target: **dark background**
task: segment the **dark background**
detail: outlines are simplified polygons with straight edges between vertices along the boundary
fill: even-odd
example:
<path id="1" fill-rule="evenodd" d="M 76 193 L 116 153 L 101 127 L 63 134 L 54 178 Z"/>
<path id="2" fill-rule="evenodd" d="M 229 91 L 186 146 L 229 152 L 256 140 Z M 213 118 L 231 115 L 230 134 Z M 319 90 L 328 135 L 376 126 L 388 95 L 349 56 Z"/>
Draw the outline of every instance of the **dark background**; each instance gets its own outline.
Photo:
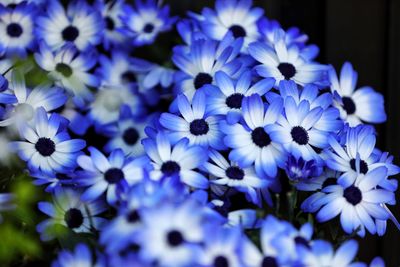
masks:
<path id="1" fill-rule="evenodd" d="M 358 72 L 359 76 L 358 86 L 369 85 L 384 95 L 388 121 L 384 124 L 378 126 L 378 147 L 383 150 L 388 151 L 395 156 L 395 162 L 399 164 L 400 140 L 400 51 L 400 0 L 254 0 L 255 5 L 265 8 L 266 14 L 269 18 L 277 19 L 284 27 L 296 26 L 309 35 L 310 42 L 320 46 L 319 62 L 332 64 L 338 71 L 345 61 L 350 61 Z M 359 242 L 360 246 L 359 256 L 361 260 L 369 262 L 375 256 L 379 255 L 383 257 L 388 267 L 400 266 L 400 233 L 391 222 L 388 222 L 387 234 L 383 237 L 369 236 Z M 214 6 L 214 1 L 206 0 L 166 0 L 171 6 L 171 13 L 183 15 L 186 10 L 200 11 L 203 6 Z M 390 208 L 396 217 L 400 218 L 399 206 Z"/>

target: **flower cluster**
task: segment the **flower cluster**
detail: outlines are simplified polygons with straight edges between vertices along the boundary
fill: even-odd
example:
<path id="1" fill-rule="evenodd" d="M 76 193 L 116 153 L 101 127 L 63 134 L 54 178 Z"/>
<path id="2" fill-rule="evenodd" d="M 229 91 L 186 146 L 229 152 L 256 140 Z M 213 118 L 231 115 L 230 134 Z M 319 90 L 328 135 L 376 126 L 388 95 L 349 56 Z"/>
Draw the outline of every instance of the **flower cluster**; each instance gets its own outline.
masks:
<path id="1" fill-rule="evenodd" d="M 318 47 L 307 43 L 308 37 L 297 28 L 283 29 L 278 22 L 265 18 L 262 9 L 252 6 L 252 0 L 216 0 L 214 8 L 204 8 L 200 14 L 189 12 L 187 18 L 179 19 L 170 15 L 169 7 L 156 0 L 136 0 L 132 5 L 121 0 L 71 1 L 65 5 L 58 1 L 30 1 L 0 3 L 0 127 L 11 139 L 9 146 L 23 161 L 34 183 L 52 196 L 52 202 L 40 201 L 37 208 L 49 217 L 36 226 L 43 243 L 59 237 L 61 229 L 96 240 L 96 247 L 90 242 L 76 244 L 75 251 L 61 250 L 52 266 L 249 266 L 368 266 L 354 261 L 358 246 L 351 236 L 371 234 L 385 235 L 388 219 L 399 225 L 388 207 L 396 203 L 397 180 L 392 177 L 400 172 L 389 154 L 376 148 L 376 133 L 372 124 L 385 122 L 386 118 L 383 96 L 370 87 L 356 88 L 357 74 L 350 63 L 343 64 L 339 77 L 333 67 L 316 62 Z M 169 49 L 172 55 L 162 64 L 150 61 L 140 52 L 152 45 L 158 50 L 157 38 L 175 27 L 183 42 Z M 313 235 L 326 231 L 322 224 L 341 224 L 344 242 L 313 239 Z M 0 210 L 13 208 L 10 194 L 0 195 Z M 379 257 L 370 266 L 385 266 Z"/>

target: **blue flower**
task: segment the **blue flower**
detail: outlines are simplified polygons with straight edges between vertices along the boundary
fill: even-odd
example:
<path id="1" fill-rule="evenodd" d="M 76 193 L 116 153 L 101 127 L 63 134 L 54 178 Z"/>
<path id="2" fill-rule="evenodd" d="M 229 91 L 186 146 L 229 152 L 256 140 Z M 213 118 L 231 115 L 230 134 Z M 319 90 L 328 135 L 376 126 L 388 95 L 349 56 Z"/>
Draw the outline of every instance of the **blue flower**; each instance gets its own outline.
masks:
<path id="1" fill-rule="evenodd" d="M 169 6 L 160 7 L 162 6 L 154 0 L 147 0 L 145 1 L 139 0 L 135 2 L 135 9 L 128 5 L 125 5 L 123 9 L 123 15 L 121 16 L 123 27 L 121 28 L 121 32 L 132 38 L 134 46 L 140 46 L 153 43 L 159 33 L 170 30 L 176 19 L 169 16 Z"/>
<path id="2" fill-rule="evenodd" d="M 72 44 L 79 50 L 85 50 L 92 46 L 99 44 L 103 38 L 104 21 L 101 16 L 101 14 L 86 3 L 86 1 L 73 1 L 68 5 L 68 9 L 66 11 L 59 1 L 50 1 L 46 7 L 46 12 L 36 20 L 36 33 L 39 40 L 43 40 L 53 51 L 57 50 L 68 44 Z"/>
<path id="3" fill-rule="evenodd" d="M 322 168 L 316 164 L 315 160 L 306 161 L 302 158 L 297 158 L 292 155 L 290 155 L 286 163 L 285 170 L 288 177 L 291 181 L 297 184 L 298 183 L 306 182 L 312 178 L 317 176 L 322 172 Z"/>
<path id="4" fill-rule="evenodd" d="M 307 57 L 303 57 L 302 52 L 298 47 L 294 45 L 288 46 L 285 41 L 285 33 L 282 31 L 276 31 L 274 39 L 274 44 L 272 48 L 266 44 L 261 42 L 257 42 L 250 44 L 248 49 L 251 56 L 261 64 L 256 66 L 255 69 L 261 77 L 271 77 L 275 78 L 277 88 L 281 80 L 292 80 L 301 85 L 312 83 L 323 85 L 326 84 L 325 77 L 328 70 L 328 66 L 318 64 L 307 59 Z"/>
<path id="5" fill-rule="evenodd" d="M 394 200 L 394 193 L 385 189 L 377 188 L 378 184 L 387 177 L 387 169 L 384 167 L 379 167 L 364 174 L 359 174 L 353 184 L 345 180 L 338 180 L 338 185 L 334 185 L 328 186 L 322 189 L 322 193 L 325 193 L 325 196 L 319 198 L 319 201 L 309 203 L 313 206 L 321 207 L 317 214 L 317 220 L 321 222 L 327 221 L 341 214 L 340 219 L 342 227 L 346 233 L 351 233 L 358 230 L 357 234 L 363 237 L 365 234 L 365 227 L 372 234 L 376 234 L 376 227 L 375 220 L 385 220 L 389 219 L 389 213 L 381 206 Z"/>
<path id="6" fill-rule="evenodd" d="M 33 124 L 20 123 L 19 128 L 20 135 L 27 141 L 19 141 L 11 143 L 12 148 L 16 150 L 20 158 L 27 162 L 29 170 L 35 173 L 40 172 L 51 175 L 57 172 L 65 173 L 76 167 L 76 159 L 86 144 L 85 140 L 75 139 L 71 139 L 66 130 L 65 119 L 58 114 L 54 113 L 48 117 L 47 112 L 42 108 L 38 108 L 36 111 Z"/>
<path id="7" fill-rule="evenodd" d="M 264 129 L 269 125 L 273 125 L 281 114 L 283 105 L 282 100 L 278 99 L 268 106 L 264 103 L 259 95 L 254 94 L 249 97 L 244 98 L 242 104 L 242 109 L 244 121 L 240 123 L 229 125 L 225 123 L 221 122 L 221 131 L 225 133 L 224 143 L 233 150 L 229 153 L 229 159 L 238 163 L 240 167 L 245 168 L 254 164 L 257 175 L 262 176 L 268 175 L 271 178 L 276 178 L 278 167 L 283 167 L 286 160 L 286 155 L 282 147 L 279 143 L 273 142 L 270 136 L 270 132 Z"/>
<path id="8" fill-rule="evenodd" d="M 66 250 L 61 251 L 58 255 L 58 258 L 52 263 L 52 267 L 68 267 L 73 266 L 88 267 L 92 267 L 93 265 L 93 259 L 90 251 L 88 247 L 84 244 L 80 243 L 81 244 L 76 245 L 74 253 Z"/>
<path id="9" fill-rule="evenodd" d="M 61 173 L 52 174 L 52 175 L 44 173 L 32 173 L 31 171 L 30 176 L 34 179 L 33 184 L 40 186 L 43 185 L 48 185 L 45 189 L 46 192 L 54 193 L 57 190 L 63 185 L 71 184 L 71 177 L 75 176 L 73 172 L 67 174 Z"/>
<path id="10" fill-rule="evenodd" d="M 48 46 L 41 42 L 39 51 L 34 55 L 37 63 L 42 69 L 48 72 L 48 76 L 59 86 L 64 88 L 79 98 L 88 99 L 92 99 L 92 94 L 87 86 L 97 87 L 99 84 L 99 78 L 88 72 L 93 68 L 97 61 L 96 53 L 92 52 L 79 53 L 73 46 L 67 46 L 54 53 L 50 50 Z"/>
<path id="11" fill-rule="evenodd" d="M 181 116 L 173 115 L 175 114 L 165 113 L 161 114 L 159 122 L 162 126 L 168 130 L 167 132 L 172 143 L 175 143 L 183 138 L 188 138 L 191 145 L 200 145 L 206 147 L 211 147 L 217 149 L 223 149 L 225 147 L 222 141 L 223 134 L 219 129 L 219 123 L 222 119 L 221 116 L 212 116 L 207 113 L 206 106 L 206 95 L 201 91 L 197 91 L 195 94 L 191 103 L 187 97 L 182 94 L 177 97 L 178 106 Z"/>
<path id="12" fill-rule="evenodd" d="M 0 41 L 0 52 L 9 56 L 27 57 L 27 50 L 33 49 L 35 44 L 35 40 L 33 32 L 34 26 L 34 21 L 37 11 L 35 4 L 29 4 L 24 2 L 15 6 L 15 8 L 5 7 L 0 4 L 0 33 L 2 37 Z"/>
<path id="13" fill-rule="evenodd" d="M 38 205 L 39 210 L 51 217 L 43 221 L 37 225 L 37 230 L 41 235 L 41 239 L 45 241 L 53 239 L 57 234 L 57 225 L 62 225 L 77 233 L 88 233 L 99 229 L 106 223 L 105 219 L 98 216 L 101 213 L 105 211 L 107 207 L 103 201 L 83 202 L 80 199 L 80 191 L 72 188 L 59 188 L 53 196 L 54 204 L 47 202 L 39 202 Z"/>
<path id="14" fill-rule="evenodd" d="M 47 113 L 58 108 L 65 104 L 67 100 L 67 96 L 64 92 L 64 90 L 58 87 L 51 87 L 50 83 L 40 84 L 31 90 L 26 87 L 24 75 L 18 70 L 14 70 L 12 73 L 11 85 L 10 86 L 11 91 L 0 92 L 0 104 L 11 104 L 8 108 L 3 121 L 0 121 L 0 126 L 6 126 L 23 122 L 29 122 L 33 119 L 35 110 L 40 107 L 44 108 Z"/>
<path id="15" fill-rule="evenodd" d="M 373 90 L 371 87 L 362 87 L 356 90 L 357 79 L 357 75 L 350 62 L 345 62 L 341 70 L 340 77 L 340 82 L 333 67 L 329 71 L 329 77 L 331 84 L 331 89 L 333 93 L 337 93 L 340 97 L 335 101 L 335 105 L 340 111 L 340 117 L 351 125 L 349 126 L 355 126 L 363 122 L 372 123 L 381 123 L 386 121 L 386 115 L 384 107 L 384 100 L 383 95 Z"/>
<path id="16" fill-rule="evenodd" d="M 299 255 L 299 260 L 296 266 L 318 267 L 322 266 L 331 267 L 337 266 L 346 267 L 366 267 L 367 265 L 363 263 L 359 262 L 353 262 L 357 252 L 358 248 L 357 242 L 353 240 L 345 241 L 335 252 L 332 247 L 332 246 L 329 242 L 321 240 L 317 240 L 312 243 L 310 248 L 306 247 L 300 247 L 298 251 Z"/>
<path id="17" fill-rule="evenodd" d="M 216 73 L 215 78 L 215 86 L 209 85 L 205 85 L 205 91 L 208 96 L 207 101 L 209 113 L 219 115 L 227 115 L 227 122 L 231 124 L 238 122 L 242 115 L 241 107 L 243 98 L 255 94 L 262 96 L 271 89 L 275 82 L 272 78 L 263 79 L 252 85 L 252 76 L 250 71 L 243 72 L 243 73 L 235 83 L 227 74 L 221 71 Z"/>
<path id="18" fill-rule="evenodd" d="M 252 0 L 217 0 L 215 3 L 215 11 L 209 8 L 204 8 L 201 16 L 193 17 L 198 20 L 198 22 L 203 32 L 212 39 L 221 41 L 229 30 L 235 38 L 243 37 L 244 41 L 243 50 L 247 47 L 249 43 L 259 40 L 260 36 L 257 24 L 265 11 L 261 8 L 252 8 Z"/>
<path id="19" fill-rule="evenodd" d="M 183 138 L 172 147 L 170 141 L 165 133 L 159 132 L 154 140 L 150 138 L 144 139 L 142 142 L 146 153 L 151 158 L 153 169 L 150 173 L 151 179 L 156 180 L 167 178 L 179 177 L 180 181 L 189 186 L 196 188 L 204 189 L 208 188 L 208 180 L 200 173 L 194 170 L 195 169 L 200 167 L 207 161 L 208 157 L 205 149 L 200 146 L 190 146 L 188 138 Z"/>
<path id="20" fill-rule="evenodd" d="M 215 84 L 215 74 L 219 71 L 224 71 L 229 76 L 240 75 L 241 69 L 241 63 L 236 58 L 240 52 L 241 47 L 243 43 L 241 39 L 234 40 L 232 36 L 227 35 L 221 42 L 210 40 L 206 40 L 202 39 L 193 41 L 190 46 L 190 51 L 185 52 L 180 50 L 175 50 L 172 59 L 175 64 L 182 72 L 182 77 L 179 81 L 178 87 L 180 92 L 182 92 L 191 100 L 195 92 L 199 89 L 208 84 Z"/>
<path id="21" fill-rule="evenodd" d="M 266 179 L 261 178 L 257 176 L 253 166 L 245 168 L 239 167 L 237 163 L 229 162 L 218 152 L 214 150 L 209 151 L 209 156 L 212 162 L 208 162 L 204 164 L 204 168 L 213 178 L 210 182 L 216 185 L 223 186 L 231 187 L 245 193 L 253 203 L 261 205 L 260 195 L 258 193 L 257 189 L 262 188 L 266 188 L 270 182 Z"/>
<path id="22" fill-rule="evenodd" d="M 106 192 L 107 202 L 112 205 L 116 203 L 118 190 L 123 186 L 131 186 L 139 182 L 144 178 L 146 165 L 148 164 L 148 158 L 144 157 L 132 158 L 126 157 L 121 149 L 118 149 L 111 152 L 110 156 L 107 159 L 100 151 L 93 147 L 89 147 L 90 156 L 82 155 L 78 157 L 77 161 L 79 165 L 84 171 L 77 171 L 77 182 L 82 186 L 89 186 L 82 195 L 82 200 L 89 201 L 97 199 L 104 193 Z"/>

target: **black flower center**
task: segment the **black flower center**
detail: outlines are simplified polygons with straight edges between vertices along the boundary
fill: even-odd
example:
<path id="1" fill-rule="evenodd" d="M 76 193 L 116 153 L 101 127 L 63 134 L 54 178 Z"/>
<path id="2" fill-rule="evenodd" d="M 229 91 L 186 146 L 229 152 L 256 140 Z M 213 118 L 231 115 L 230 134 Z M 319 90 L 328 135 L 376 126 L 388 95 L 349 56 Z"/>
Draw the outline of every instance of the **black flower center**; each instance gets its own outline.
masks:
<path id="1" fill-rule="evenodd" d="M 129 145 L 133 145 L 136 144 L 139 138 L 139 134 L 137 130 L 134 128 L 129 128 L 125 130 L 122 136 L 123 139 L 125 143 Z"/>
<path id="2" fill-rule="evenodd" d="M 39 138 L 35 145 L 35 148 L 41 155 L 46 157 L 52 155 L 55 151 L 55 144 L 51 139 L 43 137 L 42 137 L 40 138 Z"/>
<path id="3" fill-rule="evenodd" d="M 143 28 L 143 32 L 151 34 L 149 33 L 152 33 L 155 27 L 154 26 L 152 23 L 147 23 Z"/>
<path id="4" fill-rule="evenodd" d="M 194 119 L 190 124 L 190 131 L 193 135 L 197 136 L 207 134 L 209 130 L 209 126 L 207 122 L 203 119 Z"/>
<path id="5" fill-rule="evenodd" d="M 119 182 L 123 179 L 125 178 L 122 170 L 118 168 L 110 168 L 104 173 L 104 177 L 107 182 L 111 184 L 114 184 Z"/>
<path id="6" fill-rule="evenodd" d="M 68 65 L 64 63 L 58 63 L 55 68 L 57 72 L 61 73 L 64 77 L 68 77 L 67 78 L 71 76 L 73 72 L 72 68 Z"/>
<path id="7" fill-rule="evenodd" d="M 361 202 L 362 198 L 362 193 L 359 188 L 356 187 L 352 185 L 344 190 L 343 195 L 346 200 L 354 206 Z"/>
<path id="8" fill-rule="evenodd" d="M 369 168 L 368 169 L 368 165 L 364 160 L 360 160 L 360 173 L 365 174 L 368 172 Z M 356 166 L 356 159 L 351 159 L 350 161 L 350 165 L 352 169 L 352 170 L 357 171 Z"/>
<path id="9" fill-rule="evenodd" d="M 18 37 L 23 33 L 23 29 L 22 28 L 19 24 L 15 23 L 10 23 L 7 27 L 7 34 L 11 37 L 17 38 Z"/>
<path id="10" fill-rule="evenodd" d="M 199 73 L 198 73 L 194 80 L 194 85 L 195 89 L 198 89 L 204 86 L 204 85 L 211 84 L 213 80 L 212 76 L 211 75 L 207 73 L 201 73 L 203 72 Z"/>
<path id="11" fill-rule="evenodd" d="M 265 131 L 263 127 L 259 127 L 253 130 L 251 135 L 252 137 L 252 141 L 258 146 L 262 148 L 263 147 L 268 146 L 271 142 L 271 140 L 269 136 Z"/>
<path id="12" fill-rule="evenodd" d="M 242 26 L 238 25 L 234 25 L 229 28 L 229 29 L 233 34 L 233 35 L 235 38 L 244 37 L 246 36 L 246 32 L 244 28 Z"/>
<path id="13" fill-rule="evenodd" d="M 278 264 L 275 258 L 270 256 L 265 256 L 261 264 L 261 267 L 278 267 Z"/>
<path id="14" fill-rule="evenodd" d="M 114 20 L 108 16 L 106 17 L 105 18 L 105 22 L 107 30 L 112 31 L 114 30 L 115 26 Z"/>
<path id="15" fill-rule="evenodd" d="M 286 80 L 290 80 L 291 78 L 295 76 L 296 72 L 296 70 L 294 66 L 292 64 L 288 63 L 280 63 L 278 67 L 279 70 Z"/>
<path id="16" fill-rule="evenodd" d="M 227 168 L 225 172 L 227 176 L 231 179 L 238 180 L 242 180 L 244 176 L 244 171 L 240 168 L 236 166 L 231 166 Z"/>
<path id="17" fill-rule="evenodd" d="M 134 210 L 130 212 L 129 212 L 126 217 L 127 221 L 131 223 L 135 223 L 139 221 L 140 221 L 140 216 L 138 212 L 136 211 L 138 210 Z"/>
<path id="18" fill-rule="evenodd" d="M 161 171 L 164 175 L 169 176 L 171 176 L 175 174 L 178 174 L 181 168 L 180 168 L 179 164 L 174 161 L 167 161 L 163 163 L 161 167 Z"/>
<path id="19" fill-rule="evenodd" d="M 236 109 L 240 109 L 241 107 L 242 101 L 244 96 L 243 95 L 239 93 L 236 93 L 231 95 L 227 98 L 226 99 L 226 104 L 229 108 Z"/>
<path id="20" fill-rule="evenodd" d="M 79 209 L 73 208 L 71 208 L 66 212 L 64 216 L 64 220 L 68 227 L 71 228 L 71 229 L 80 227 L 83 223 L 83 218 L 84 220 L 82 213 Z"/>
<path id="21" fill-rule="evenodd" d="M 76 40 L 76 39 L 79 35 L 79 31 L 75 26 L 69 25 L 62 31 L 62 36 L 65 41 L 67 41 L 72 42 Z"/>
<path id="22" fill-rule="evenodd" d="M 293 141 L 294 141 L 300 145 L 304 145 L 308 144 L 309 138 L 307 131 L 302 127 L 300 126 L 296 126 L 291 129 L 291 134 Z"/>
<path id="23" fill-rule="evenodd" d="M 229 267 L 229 263 L 227 258 L 224 256 L 218 255 L 220 256 L 215 257 L 213 266 L 216 267 Z"/>
<path id="24" fill-rule="evenodd" d="M 135 73 L 132 71 L 129 70 L 122 73 L 121 78 L 123 83 L 125 84 L 129 83 L 133 83 L 137 81 L 137 79 Z"/>
<path id="25" fill-rule="evenodd" d="M 344 110 L 345 110 L 348 115 L 354 114 L 356 110 L 356 106 L 352 98 L 348 97 L 342 97 L 343 106 L 342 106 Z"/>
<path id="26" fill-rule="evenodd" d="M 304 238 L 300 236 L 297 236 L 294 240 L 296 244 L 306 246 L 304 247 L 310 248 L 309 242 Z"/>
<path id="27" fill-rule="evenodd" d="M 179 246 L 180 245 L 184 242 L 184 239 L 181 233 L 182 232 L 180 232 L 176 230 L 171 230 L 167 235 L 167 241 L 170 246 L 175 247 Z"/>
<path id="28" fill-rule="evenodd" d="M 323 181 L 322 188 L 324 188 L 331 185 L 336 185 L 337 183 L 337 179 L 335 178 L 329 177 L 331 178 L 327 178 L 324 182 Z"/>

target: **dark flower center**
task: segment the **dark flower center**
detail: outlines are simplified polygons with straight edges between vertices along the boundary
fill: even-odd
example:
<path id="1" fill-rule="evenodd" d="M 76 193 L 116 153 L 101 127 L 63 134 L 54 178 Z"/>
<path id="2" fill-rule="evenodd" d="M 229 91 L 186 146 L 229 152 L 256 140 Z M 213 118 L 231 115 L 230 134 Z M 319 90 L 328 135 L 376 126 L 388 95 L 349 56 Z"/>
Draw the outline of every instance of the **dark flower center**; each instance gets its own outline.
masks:
<path id="1" fill-rule="evenodd" d="M 361 202 L 362 198 L 362 193 L 359 188 L 356 187 L 352 185 L 344 190 L 343 195 L 346 200 L 354 206 Z"/>
<path id="2" fill-rule="evenodd" d="M 134 210 L 130 212 L 129 212 L 126 217 L 127 221 L 131 223 L 135 223 L 139 221 L 140 221 L 140 216 L 138 212 L 136 211 L 138 210 Z"/>
<path id="3" fill-rule="evenodd" d="M 198 73 L 194 80 L 194 85 L 195 89 L 198 89 L 202 87 L 207 84 L 211 84 L 213 80 L 212 76 L 207 73 Z"/>
<path id="4" fill-rule="evenodd" d="M 300 145 L 304 145 L 308 144 L 309 138 L 307 131 L 302 127 L 300 126 L 296 126 L 291 129 L 291 134 L 293 141 L 294 141 Z"/>
<path id="5" fill-rule="evenodd" d="M 354 114 L 356 110 L 356 106 L 352 98 L 348 97 L 342 97 L 343 106 L 342 106 L 344 110 L 345 110 L 348 115 Z"/>
<path id="6" fill-rule="evenodd" d="M 331 178 L 327 178 L 324 182 L 323 181 L 322 188 L 324 188 L 331 185 L 336 185 L 337 183 L 337 179 L 335 178 L 329 177 Z"/>
<path id="7" fill-rule="evenodd" d="M 244 171 L 240 168 L 236 166 L 231 166 L 227 168 L 225 172 L 227 176 L 231 179 L 238 180 L 242 180 L 244 176 Z"/>
<path id="8" fill-rule="evenodd" d="M 181 169 L 179 165 L 179 164 L 174 161 L 167 161 L 163 163 L 161 167 L 161 171 L 164 175 L 171 176 L 179 173 L 180 169 Z"/>
<path id="9" fill-rule="evenodd" d="M 62 36 L 65 41 L 67 41 L 72 42 L 76 40 L 76 39 L 79 35 L 79 31 L 75 26 L 69 25 L 62 31 Z"/>
<path id="10" fill-rule="evenodd" d="M 123 179 L 125 178 L 122 170 L 118 168 L 110 168 L 104 173 L 104 177 L 107 182 L 111 184 L 114 184 L 119 182 Z"/>
<path id="11" fill-rule="evenodd" d="M 55 151 L 55 144 L 51 139 L 43 137 L 42 137 L 40 138 L 39 138 L 35 145 L 35 148 L 41 155 L 46 157 L 52 155 Z"/>
<path id="12" fill-rule="evenodd" d="M 300 236 L 297 236 L 294 240 L 296 244 L 302 245 L 308 248 L 310 248 L 309 242 L 304 238 Z"/>
<path id="13" fill-rule="evenodd" d="M 364 160 L 360 160 L 360 173 L 365 174 L 369 171 L 368 165 Z M 350 161 L 350 165 L 352 169 L 352 170 L 357 171 L 356 168 L 356 159 L 351 159 Z"/>
<path id="14" fill-rule="evenodd" d="M 180 245 L 184 242 L 184 239 L 181 233 L 182 232 L 180 232 L 176 230 L 171 230 L 167 235 L 167 241 L 170 246 L 175 247 L 179 246 Z"/>
<path id="15" fill-rule="evenodd" d="M 296 74 L 296 70 L 294 66 L 292 64 L 288 63 L 280 63 L 278 67 L 279 70 L 286 80 L 290 80 Z"/>
<path id="16" fill-rule="evenodd" d="M 73 208 L 71 208 L 66 212 L 64 216 L 64 220 L 68 227 L 71 228 L 71 229 L 80 227 L 83 223 L 83 218 L 84 220 L 82 213 L 79 209 Z"/>
<path id="17" fill-rule="evenodd" d="M 220 256 L 215 257 L 213 266 L 216 267 L 229 267 L 229 263 L 226 257 L 224 256 L 218 255 Z"/>
<path id="18" fill-rule="evenodd" d="M 268 146 L 271 142 L 271 140 L 269 136 L 265 131 L 263 127 L 258 127 L 252 131 L 251 138 L 252 136 L 252 141 L 258 146 L 262 148 L 263 147 Z"/>
<path id="19" fill-rule="evenodd" d="M 209 126 L 207 122 L 203 119 L 194 119 L 190 124 L 190 131 L 193 135 L 197 136 L 207 134 L 209 130 Z"/>
<path id="20" fill-rule="evenodd" d="M 153 24 L 149 23 L 147 23 L 143 28 L 143 32 L 148 33 L 152 33 L 154 29 L 155 28 Z"/>
<path id="21" fill-rule="evenodd" d="M 229 108 L 236 109 L 240 109 L 241 107 L 242 101 L 244 96 L 243 95 L 239 93 L 236 93 L 231 95 L 227 98 L 226 99 L 226 104 Z"/>
<path id="22" fill-rule="evenodd" d="M 64 63 L 58 63 L 55 68 L 57 72 L 61 73 L 64 77 L 68 77 L 67 78 L 71 76 L 73 72 L 72 68 L 68 65 Z"/>
<path id="23" fill-rule="evenodd" d="M 122 73 L 121 78 L 123 83 L 125 84 L 129 83 L 133 83 L 137 81 L 137 79 L 135 73 L 132 71 L 129 70 Z"/>
<path id="24" fill-rule="evenodd" d="M 106 28 L 110 31 L 114 30 L 115 26 L 114 20 L 108 16 L 106 18 L 105 16 L 105 20 Z"/>
<path id="25" fill-rule="evenodd" d="M 129 145 L 133 145 L 136 144 L 139 138 L 139 134 L 135 128 L 129 128 L 125 130 L 122 136 L 123 139 L 125 143 Z"/>
<path id="26" fill-rule="evenodd" d="M 266 256 L 266 258 L 265 256 L 262 262 L 261 267 L 278 267 L 278 264 L 275 258 L 270 256 Z"/>
<path id="27" fill-rule="evenodd" d="M 234 25 L 229 28 L 229 29 L 233 34 L 233 35 L 235 38 L 244 37 L 246 36 L 246 32 L 244 28 L 242 26 L 236 25 Z"/>
<path id="28" fill-rule="evenodd" d="M 10 23 L 7 27 L 7 34 L 11 37 L 17 38 L 18 37 L 23 33 L 23 29 L 22 28 L 19 24 L 15 23 Z"/>

